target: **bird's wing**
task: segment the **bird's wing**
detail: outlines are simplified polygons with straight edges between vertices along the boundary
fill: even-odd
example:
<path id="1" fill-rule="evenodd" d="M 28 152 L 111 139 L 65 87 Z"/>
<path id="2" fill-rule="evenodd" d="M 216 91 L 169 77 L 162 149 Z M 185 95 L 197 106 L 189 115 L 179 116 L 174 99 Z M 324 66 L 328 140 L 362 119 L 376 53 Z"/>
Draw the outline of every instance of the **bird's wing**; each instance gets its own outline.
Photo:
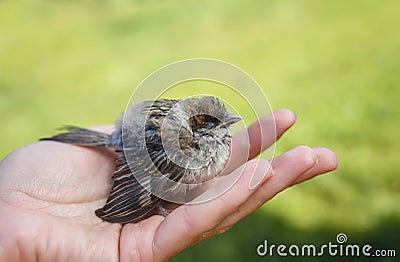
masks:
<path id="1" fill-rule="evenodd" d="M 134 168 L 136 170 L 131 170 L 123 155 L 116 159 L 117 168 L 113 176 L 114 182 L 110 194 L 104 207 L 96 211 L 96 215 L 106 221 L 116 223 L 126 223 L 139 221 L 151 215 L 154 208 L 159 204 L 160 200 L 152 195 L 145 187 L 150 183 L 150 178 L 148 173 L 143 169 Z"/>
<path id="2" fill-rule="evenodd" d="M 125 223 L 138 221 L 150 215 L 161 199 L 173 190 L 174 187 L 164 181 L 176 180 L 182 176 L 182 173 L 171 172 L 170 164 L 166 157 L 161 140 L 160 133 L 160 128 L 162 120 L 176 101 L 172 100 L 160 100 L 132 104 L 116 123 L 116 130 L 113 134 L 112 139 L 113 146 L 120 155 L 116 160 L 116 170 L 113 175 L 114 183 L 109 197 L 104 207 L 96 211 L 97 215 L 104 220 L 111 222 Z M 162 167 L 161 164 L 168 164 Z"/>

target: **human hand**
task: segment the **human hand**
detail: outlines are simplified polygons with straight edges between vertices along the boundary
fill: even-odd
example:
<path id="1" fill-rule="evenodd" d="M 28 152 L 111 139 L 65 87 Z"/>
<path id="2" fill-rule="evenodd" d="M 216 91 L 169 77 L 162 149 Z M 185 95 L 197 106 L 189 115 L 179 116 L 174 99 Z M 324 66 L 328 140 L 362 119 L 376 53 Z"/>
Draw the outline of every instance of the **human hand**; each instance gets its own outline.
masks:
<path id="1" fill-rule="evenodd" d="M 232 172 L 243 172 L 239 179 L 226 193 L 210 201 L 193 205 L 181 205 L 166 217 L 155 215 L 136 224 L 131 223 L 123 226 L 102 221 L 94 214 L 94 210 L 102 206 L 106 199 L 112 184 L 111 177 L 114 167 L 115 154 L 106 149 L 81 147 L 62 143 L 42 141 L 25 146 L 13 152 L 0 163 L 0 260 L 5 261 L 28 260 L 54 260 L 147 261 L 163 261 L 175 255 L 184 249 L 225 231 L 286 188 L 337 168 L 337 159 L 332 151 L 322 148 L 297 147 L 273 159 L 272 164 L 264 159 L 252 159 L 275 142 L 276 136 L 268 133 L 261 134 L 260 130 L 275 124 L 278 138 L 295 122 L 295 115 L 287 110 L 278 110 L 272 115 L 268 115 L 233 137 L 232 160 L 229 167 Z M 112 126 L 97 127 L 98 131 L 112 133 Z M 262 181 L 255 185 L 251 177 Z M 247 132 L 250 138 L 250 148 L 247 142 Z M 244 169 L 239 168 L 247 162 Z"/>

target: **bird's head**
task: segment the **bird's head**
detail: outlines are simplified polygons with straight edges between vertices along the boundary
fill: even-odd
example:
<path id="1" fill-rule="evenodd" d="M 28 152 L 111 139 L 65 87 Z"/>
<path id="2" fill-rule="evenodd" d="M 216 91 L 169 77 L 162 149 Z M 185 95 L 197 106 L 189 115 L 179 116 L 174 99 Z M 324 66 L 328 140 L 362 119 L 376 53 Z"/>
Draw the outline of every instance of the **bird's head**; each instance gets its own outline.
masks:
<path id="1" fill-rule="evenodd" d="M 198 169 L 202 168 L 210 171 L 205 173 L 217 172 L 224 166 L 229 156 L 229 149 L 231 141 L 231 136 L 229 130 L 229 126 L 241 120 L 241 118 L 228 112 L 223 104 L 216 97 L 208 96 L 200 98 L 191 97 L 183 99 L 176 103 L 167 116 L 168 135 L 164 136 L 167 140 L 175 136 L 175 140 L 170 142 L 176 145 L 172 147 L 176 152 L 171 153 L 171 156 L 175 156 L 186 168 L 193 169 Z"/>

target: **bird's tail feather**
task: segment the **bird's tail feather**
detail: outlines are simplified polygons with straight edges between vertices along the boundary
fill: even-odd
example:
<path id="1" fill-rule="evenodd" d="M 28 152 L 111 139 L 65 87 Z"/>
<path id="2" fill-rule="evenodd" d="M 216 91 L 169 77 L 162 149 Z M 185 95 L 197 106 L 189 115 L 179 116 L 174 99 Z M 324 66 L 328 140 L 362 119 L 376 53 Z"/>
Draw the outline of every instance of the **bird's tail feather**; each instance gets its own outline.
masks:
<path id="1" fill-rule="evenodd" d="M 111 140 L 111 136 L 104 133 L 99 132 L 86 129 L 72 126 L 67 126 L 63 128 L 68 132 L 62 133 L 49 138 L 43 138 L 39 140 L 41 141 L 45 140 L 52 141 L 56 141 L 60 142 L 80 145 L 87 146 L 94 146 L 107 147 L 112 146 Z"/>

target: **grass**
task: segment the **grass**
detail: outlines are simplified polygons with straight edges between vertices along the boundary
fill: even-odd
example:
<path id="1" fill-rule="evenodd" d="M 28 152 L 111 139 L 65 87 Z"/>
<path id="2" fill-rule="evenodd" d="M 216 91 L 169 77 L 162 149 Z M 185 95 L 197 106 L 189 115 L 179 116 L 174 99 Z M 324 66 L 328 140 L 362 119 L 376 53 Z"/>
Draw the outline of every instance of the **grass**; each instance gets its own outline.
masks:
<path id="1" fill-rule="evenodd" d="M 371 243 L 375 248 L 398 248 L 400 227 L 399 158 L 400 139 L 398 134 L 400 118 L 400 107 L 397 100 L 400 96 L 400 37 L 398 33 L 400 5 L 396 0 L 372 1 L 315 1 L 278 0 L 236 3 L 222 0 L 204 3 L 175 1 L 93 2 L 45 1 L 38 3 L 31 1 L 0 1 L 0 117 L 2 121 L 0 145 L 2 158 L 18 147 L 54 133 L 56 128 L 70 123 L 85 126 L 112 123 L 124 109 L 133 90 L 150 73 L 164 65 L 178 60 L 195 57 L 206 57 L 219 59 L 235 64 L 249 73 L 263 89 L 274 109 L 283 107 L 293 109 L 298 114 L 298 122 L 277 145 L 277 154 L 300 144 L 331 147 L 339 156 L 340 168 L 331 174 L 289 189 L 223 235 L 188 250 L 176 257 L 175 261 L 211 259 L 227 259 L 239 261 L 249 256 L 256 258 L 255 247 L 265 239 L 275 242 L 292 243 L 325 243 L 334 239 L 339 232 L 346 232 L 351 242 Z"/>

